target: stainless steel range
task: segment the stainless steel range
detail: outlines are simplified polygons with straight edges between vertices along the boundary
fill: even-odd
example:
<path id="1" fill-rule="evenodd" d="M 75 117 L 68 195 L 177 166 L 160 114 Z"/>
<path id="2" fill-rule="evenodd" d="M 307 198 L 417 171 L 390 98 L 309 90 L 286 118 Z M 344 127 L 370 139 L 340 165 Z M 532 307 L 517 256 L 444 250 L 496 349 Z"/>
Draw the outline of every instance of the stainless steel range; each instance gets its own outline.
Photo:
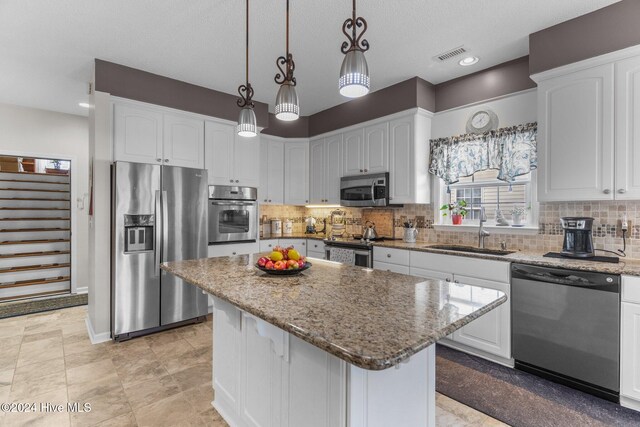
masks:
<path id="1" fill-rule="evenodd" d="M 327 260 L 340 262 L 346 264 L 371 268 L 373 267 L 373 243 L 388 240 L 382 237 L 372 240 L 366 240 L 358 238 L 325 239 L 325 257 Z"/>

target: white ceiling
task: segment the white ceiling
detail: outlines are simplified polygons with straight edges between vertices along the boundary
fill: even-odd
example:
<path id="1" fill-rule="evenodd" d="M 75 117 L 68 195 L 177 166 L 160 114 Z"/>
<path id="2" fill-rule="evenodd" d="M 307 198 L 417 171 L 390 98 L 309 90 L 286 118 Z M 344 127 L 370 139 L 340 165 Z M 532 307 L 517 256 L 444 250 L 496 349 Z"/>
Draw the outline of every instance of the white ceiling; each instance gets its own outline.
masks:
<path id="1" fill-rule="evenodd" d="M 0 0 L 0 102 L 22 105 L 76 114 L 87 114 L 77 103 L 87 99 L 87 84 L 91 76 L 93 58 L 100 58 L 233 94 L 244 79 L 244 0 Z M 528 34 L 616 2 L 609 0 L 359 0 L 357 13 L 368 21 L 369 29 L 366 36 L 372 46 L 367 54 L 372 80 L 372 89 L 376 90 L 415 76 L 438 83 L 528 54 Z M 291 50 L 294 55 L 302 115 L 308 115 L 347 101 L 337 93 L 337 80 L 342 57 L 339 48 L 344 38 L 341 32 L 341 24 L 350 14 L 351 0 L 291 0 Z M 284 53 L 285 0 L 251 0 L 251 81 L 255 90 L 255 99 L 272 105 L 278 88 L 273 81 L 276 57 Z M 454 61 L 444 64 L 434 62 L 432 56 L 461 45 L 482 59 L 477 65 L 463 68 Z"/>

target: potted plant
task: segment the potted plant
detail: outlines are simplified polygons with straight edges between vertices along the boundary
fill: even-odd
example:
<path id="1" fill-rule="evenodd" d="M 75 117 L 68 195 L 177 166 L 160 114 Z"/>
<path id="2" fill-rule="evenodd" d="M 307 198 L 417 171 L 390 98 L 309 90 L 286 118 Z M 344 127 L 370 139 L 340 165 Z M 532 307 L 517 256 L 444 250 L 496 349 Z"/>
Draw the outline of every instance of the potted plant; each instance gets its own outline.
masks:
<path id="1" fill-rule="evenodd" d="M 462 224 L 462 220 L 466 215 L 469 212 L 466 210 L 467 204 L 465 200 L 459 200 L 454 203 L 445 204 L 441 206 L 440 210 L 444 212 L 442 214 L 445 218 L 449 213 L 451 216 L 452 222 L 454 225 L 458 225 Z"/>
<path id="2" fill-rule="evenodd" d="M 523 207 L 519 206 L 515 206 L 511 211 L 512 219 L 512 224 L 515 226 L 521 226 L 526 220 L 526 209 Z"/>

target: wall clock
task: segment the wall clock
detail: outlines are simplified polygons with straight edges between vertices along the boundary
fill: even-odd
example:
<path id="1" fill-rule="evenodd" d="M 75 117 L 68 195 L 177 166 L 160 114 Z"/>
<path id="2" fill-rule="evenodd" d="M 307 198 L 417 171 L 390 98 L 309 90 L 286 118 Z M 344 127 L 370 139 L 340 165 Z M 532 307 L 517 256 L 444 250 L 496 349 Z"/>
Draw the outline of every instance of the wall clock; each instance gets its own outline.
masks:
<path id="1" fill-rule="evenodd" d="M 467 121 L 466 125 L 466 129 L 467 133 L 483 133 L 492 130 L 497 129 L 499 121 L 497 116 L 492 110 L 488 109 L 483 109 L 475 112 L 471 115 Z"/>

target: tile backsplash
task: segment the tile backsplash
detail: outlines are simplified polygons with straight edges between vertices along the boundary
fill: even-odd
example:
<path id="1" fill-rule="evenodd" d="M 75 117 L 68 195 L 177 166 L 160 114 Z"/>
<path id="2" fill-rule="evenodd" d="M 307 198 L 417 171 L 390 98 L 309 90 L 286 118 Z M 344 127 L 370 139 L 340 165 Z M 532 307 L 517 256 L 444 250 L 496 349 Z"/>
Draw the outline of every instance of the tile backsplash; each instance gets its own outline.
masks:
<path id="1" fill-rule="evenodd" d="M 532 235 L 492 233 L 486 240 L 487 247 L 499 247 L 501 241 L 506 241 L 508 249 L 541 252 L 558 251 L 562 248 L 563 232 L 560 222 L 562 216 L 589 216 L 594 218 L 594 243 L 597 249 L 616 250 L 622 248 L 623 243 L 620 230 L 620 220 L 626 213 L 629 223 L 630 229 L 627 233 L 627 256 L 631 258 L 640 258 L 640 201 L 603 201 L 599 202 L 563 202 L 541 203 L 539 207 L 539 233 Z M 415 220 L 419 232 L 418 240 L 430 243 L 442 243 L 472 245 L 477 245 L 477 232 L 436 231 L 433 226 L 434 213 L 431 205 L 406 205 L 402 208 L 384 209 L 370 209 L 340 208 L 347 212 L 347 234 L 361 234 L 363 225 L 368 219 L 374 222 L 379 235 L 391 237 L 402 237 L 402 224 L 407 220 Z M 305 218 L 312 216 L 318 219 L 318 231 L 322 228 L 322 218 L 328 218 L 334 209 L 328 208 L 315 208 L 311 209 L 293 206 L 261 206 L 261 214 L 271 218 L 292 219 L 295 233 L 305 232 Z"/>

